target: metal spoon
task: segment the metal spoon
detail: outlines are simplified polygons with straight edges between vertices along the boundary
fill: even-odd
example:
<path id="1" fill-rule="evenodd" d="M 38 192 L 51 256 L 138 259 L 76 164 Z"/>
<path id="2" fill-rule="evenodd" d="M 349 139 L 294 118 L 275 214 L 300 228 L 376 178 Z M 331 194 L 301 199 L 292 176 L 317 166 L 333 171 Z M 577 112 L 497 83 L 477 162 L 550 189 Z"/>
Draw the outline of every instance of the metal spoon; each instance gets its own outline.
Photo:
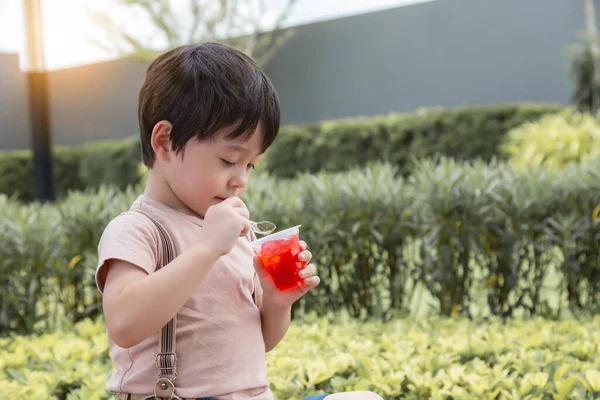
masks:
<path id="1" fill-rule="evenodd" d="M 267 221 L 263 221 L 259 222 L 250 221 L 251 224 L 251 228 L 255 233 L 263 235 L 269 234 L 273 232 L 276 228 L 276 225 L 271 222 Z"/>

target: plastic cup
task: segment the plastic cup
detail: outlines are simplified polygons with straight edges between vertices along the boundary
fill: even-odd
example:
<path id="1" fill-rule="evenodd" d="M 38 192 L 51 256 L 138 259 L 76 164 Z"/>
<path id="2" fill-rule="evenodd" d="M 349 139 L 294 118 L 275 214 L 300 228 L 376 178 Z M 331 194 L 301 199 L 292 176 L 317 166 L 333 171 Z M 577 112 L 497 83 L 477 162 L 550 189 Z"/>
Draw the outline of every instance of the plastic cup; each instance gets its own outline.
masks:
<path id="1" fill-rule="evenodd" d="M 250 243 L 261 262 L 266 273 L 278 290 L 282 292 L 300 287 L 304 284 L 304 279 L 297 274 L 305 267 L 305 263 L 298 260 L 298 255 L 302 251 L 299 241 L 299 229 L 300 225 L 262 237 L 263 238 L 250 242 Z"/>

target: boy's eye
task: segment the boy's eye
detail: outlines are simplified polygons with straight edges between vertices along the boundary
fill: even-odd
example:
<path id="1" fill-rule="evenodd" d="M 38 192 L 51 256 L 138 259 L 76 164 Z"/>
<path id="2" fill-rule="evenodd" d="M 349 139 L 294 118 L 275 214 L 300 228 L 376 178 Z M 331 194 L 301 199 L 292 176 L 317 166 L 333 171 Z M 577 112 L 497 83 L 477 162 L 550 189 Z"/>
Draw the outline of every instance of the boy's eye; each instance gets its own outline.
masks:
<path id="1" fill-rule="evenodd" d="M 235 163 L 227 161 L 228 160 L 222 159 L 221 160 L 225 166 L 230 167 L 234 167 L 235 165 Z M 248 164 L 246 168 L 249 169 L 255 169 L 255 165 L 253 164 Z"/>

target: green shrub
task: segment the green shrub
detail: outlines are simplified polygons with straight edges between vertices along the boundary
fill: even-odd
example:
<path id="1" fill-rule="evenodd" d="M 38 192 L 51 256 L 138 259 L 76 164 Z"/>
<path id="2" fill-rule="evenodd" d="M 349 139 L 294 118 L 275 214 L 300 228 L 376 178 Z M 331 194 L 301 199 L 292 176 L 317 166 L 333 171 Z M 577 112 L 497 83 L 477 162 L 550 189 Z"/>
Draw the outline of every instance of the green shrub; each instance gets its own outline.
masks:
<path id="1" fill-rule="evenodd" d="M 387 400 L 412 399 L 515 399 L 520 398 L 593 399 L 600 395 L 600 355 L 595 334 L 600 328 L 600 318 L 561 322 L 537 319 L 528 321 L 513 320 L 503 324 L 497 320 L 472 322 L 465 319 L 445 319 L 398 320 L 388 323 L 375 322 L 359 323 L 336 316 L 333 321 L 323 318 L 294 322 L 282 342 L 267 355 L 267 372 L 275 398 L 298 400 L 309 394 L 361 390 L 373 390 Z M 64 399 L 109 400 L 108 380 L 112 370 L 103 320 L 93 323 L 88 320 L 80 323 L 67 333 L 0 340 L 0 375 L 1 399 Z"/>
<path id="2" fill-rule="evenodd" d="M 33 170 L 33 161 L 31 152 L 27 151 L 15 151 L 13 152 L 0 152 L 0 194 L 5 194 L 9 196 L 17 198 L 23 201 L 32 201 L 35 197 Z M 78 168 L 82 159 L 82 153 L 80 149 L 58 148 L 54 150 L 53 159 L 53 172 L 55 185 L 55 191 L 61 196 L 65 194 L 70 190 L 81 190 L 86 187 L 78 174 Z"/>
<path id="3" fill-rule="evenodd" d="M 294 307 L 295 317 L 311 311 L 346 310 L 354 317 L 372 316 L 385 319 L 397 314 L 416 313 L 414 304 L 424 305 L 426 312 L 436 311 L 443 314 L 518 316 L 525 315 L 561 316 L 567 313 L 598 313 L 600 308 L 600 225 L 598 220 L 600 183 L 600 162 L 569 167 L 558 174 L 539 168 L 525 171 L 507 169 L 501 164 L 479 162 L 465 163 L 443 159 L 419 163 L 410 179 L 398 178 L 396 169 L 388 165 L 375 165 L 342 173 L 305 175 L 296 180 L 281 180 L 262 174 L 253 175 L 248 190 L 243 197 L 255 219 L 269 219 L 282 228 L 302 223 L 302 237 L 309 243 L 323 283 Z M 0 334 L 10 331 L 25 332 L 55 329 L 63 320 L 74 321 L 98 314 L 99 297 L 93 281 L 97 245 L 101 232 L 112 218 L 128 208 L 139 192 L 103 188 L 97 192 L 72 193 L 58 205 L 21 205 L 4 198 L 0 208 L 0 292 L 6 294 L 1 297 Z"/>
<path id="4" fill-rule="evenodd" d="M 104 184 L 110 183 L 119 188 L 123 189 L 130 185 L 135 184 L 139 182 L 139 175 L 137 167 L 141 160 L 141 148 L 139 140 L 136 136 L 122 141 L 104 142 L 93 143 L 83 146 L 82 151 L 84 155 L 79 168 L 79 174 L 80 178 L 87 188 L 97 188 Z"/>
<path id="5" fill-rule="evenodd" d="M 526 123 L 509 131 L 505 143 L 502 147 L 502 151 L 508 156 L 511 163 L 517 166 L 525 168 L 533 166 L 541 166 L 552 169 L 560 169 L 573 163 L 579 163 L 600 156 L 600 125 L 597 118 L 587 113 L 579 113 L 568 109 L 560 113 L 544 116 L 540 120 Z"/>
<path id="6" fill-rule="evenodd" d="M 557 112 L 562 107 L 555 105 L 516 104 L 510 105 L 421 110 L 413 113 L 393 114 L 383 117 L 337 120 L 302 126 L 291 125 L 282 127 L 280 135 L 261 163 L 261 167 L 276 177 L 292 177 L 299 173 L 324 171 L 331 172 L 343 171 L 377 161 L 390 162 L 404 174 L 411 170 L 413 158 L 431 157 L 438 154 L 450 156 L 460 160 L 479 158 L 489 160 L 498 154 L 498 147 L 507 131 L 528 121 L 534 121 L 544 115 Z M 69 190 L 79 190 L 83 188 L 96 188 L 103 184 L 124 188 L 138 182 L 138 165 L 141 160 L 139 138 L 133 137 L 122 141 L 94 143 L 71 149 L 56 149 L 54 158 L 56 191 L 59 198 L 63 198 Z M 22 201 L 31 201 L 34 197 L 31 159 L 28 152 L 0 152 L 0 192 L 11 196 L 16 192 Z"/>
<path id="7" fill-rule="evenodd" d="M 93 275 L 97 258 L 96 249 L 102 231 L 109 221 L 122 210 L 127 209 L 134 195 L 131 191 L 122 192 L 103 187 L 97 191 L 75 192 L 70 193 L 67 200 L 53 205 L 34 203 L 23 205 L 0 195 L 0 289 L 3 294 L 0 298 L 0 336 L 8 332 L 18 333 L 55 330 L 65 322 L 73 322 L 100 312 L 100 298 L 94 286 Z"/>
<path id="8" fill-rule="evenodd" d="M 111 185 L 122 189 L 139 182 L 139 177 L 137 166 L 140 161 L 140 147 L 138 138 L 132 138 L 121 141 L 109 142 L 100 142 L 72 148 L 64 147 L 57 147 L 53 152 L 53 170 L 55 189 L 58 200 L 62 199 L 71 191 L 78 191 L 88 188 L 97 188 L 103 185 Z M 32 156 L 30 151 L 0 152 L 0 194 L 5 194 L 25 202 L 29 202 L 35 199 Z"/>
<path id="9" fill-rule="evenodd" d="M 547 114 L 559 111 L 561 107 L 553 105 L 525 105 L 507 105 L 422 110 L 414 113 L 392 114 L 385 117 L 363 118 L 329 121 L 313 125 L 284 127 L 274 145 L 266 154 L 266 168 L 272 175 L 280 177 L 293 177 L 299 172 L 342 171 L 376 161 L 390 162 L 404 174 L 412 170 L 412 158 L 425 158 L 441 155 L 452 157 L 458 160 L 482 159 L 489 160 L 500 155 L 499 148 L 507 131 L 528 121 L 534 121 Z"/>

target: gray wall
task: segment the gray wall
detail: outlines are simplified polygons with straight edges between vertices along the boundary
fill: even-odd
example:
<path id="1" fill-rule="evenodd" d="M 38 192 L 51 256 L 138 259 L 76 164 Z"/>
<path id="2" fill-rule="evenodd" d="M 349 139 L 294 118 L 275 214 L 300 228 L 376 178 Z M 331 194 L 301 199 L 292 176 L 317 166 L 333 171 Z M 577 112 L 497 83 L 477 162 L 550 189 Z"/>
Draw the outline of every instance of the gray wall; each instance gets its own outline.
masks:
<path id="1" fill-rule="evenodd" d="M 437 0 L 425 3 L 297 27 L 296 34 L 281 50 L 266 68 L 280 94 L 283 111 L 282 123 L 302 123 L 349 116 L 384 114 L 393 111 L 407 111 L 426 106 L 455 106 L 467 104 L 487 104 L 525 101 L 567 103 L 572 89 L 565 50 L 568 45 L 577 42 L 577 32 L 584 27 L 583 2 L 579 0 Z M 52 133 L 54 144 L 79 144 L 87 141 L 122 138 L 137 134 L 137 96 L 147 64 L 128 60 L 118 60 L 50 72 Z M 27 148 L 29 143 L 29 131 L 25 75 L 19 70 L 16 56 L 0 54 L 0 149 Z M 600 0 L 595 1 L 600 12 Z"/>
<path id="2" fill-rule="evenodd" d="M 116 60 L 49 72 L 49 93 L 52 143 L 58 145 L 77 145 L 92 141 L 118 139 L 138 134 L 137 113 L 137 96 L 144 77 L 146 63 L 129 60 Z M 0 66 L 2 70 L 0 77 L 0 150 L 28 148 L 30 143 L 29 118 L 26 75 L 18 68 L 18 59 L 13 55 L 0 54 Z"/>
<path id="3" fill-rule="evenodd" d="M 50 72 L 49 79 L 52 106 L 51 119 L 54 144 L 79 144 L 100 139 L 118 139 L 138 134 L 137 109 L 137 98 L 139 89 L 142 84 L 147 63 L 130 60 L 117 60 Z"/>
<path id="4" fill-rule="evenodd" d="M 568 103 L 572 89 L 565 46 L 577 42 L 577 31 L 584 28 L 583 2 L 571 0 L 438 0 L 430 2 L 298 27 L 297 33 L 273 59 L 267 70 L 279 91 L 283 105 L 283 122 L 301 123 L 333 118 L 413 110 L 425 106 L 454 106 L 472 103 L 486 104 L 524 101 Z"/>
<path id="5" fill-rule="evenodd" d="M 4 54 L 0 53 L 0 149 L 17 149 L 28 148 L 30 145 L 30 131 L 26 76 L 20 71 L 18 55 L 14 54 Z"/>

